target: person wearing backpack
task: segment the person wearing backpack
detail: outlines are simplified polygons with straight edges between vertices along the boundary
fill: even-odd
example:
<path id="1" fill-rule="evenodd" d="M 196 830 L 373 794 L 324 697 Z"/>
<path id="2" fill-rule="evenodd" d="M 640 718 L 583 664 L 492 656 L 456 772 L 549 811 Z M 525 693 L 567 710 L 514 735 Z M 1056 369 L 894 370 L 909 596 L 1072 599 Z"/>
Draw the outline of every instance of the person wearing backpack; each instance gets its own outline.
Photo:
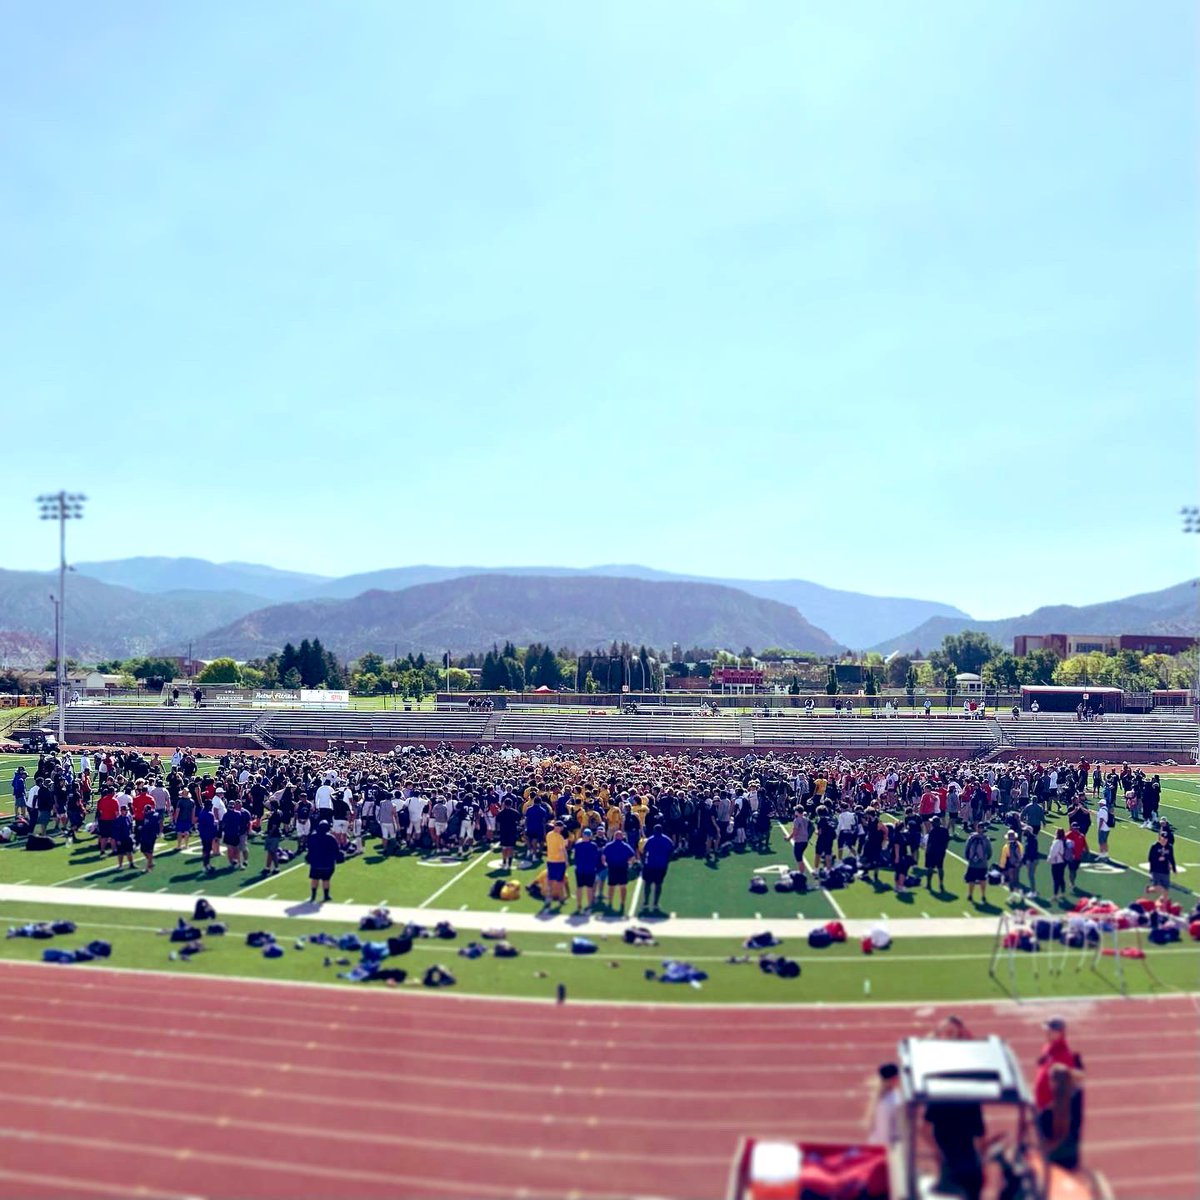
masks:
<path id="1" fill-rule="evenodd" d="M 980 903 L 986 903 L 986 886 L 992 850 L 990 841 L 983 832 L 982 822 L 977 821 L 974 825 L 974 830 L 966 843 L 964 854 L 967 864 L 965 880 L 968 886 L 968 902 L 974 903 L 974 890 L 977 883 L 980 887 L 981 891 Z"/>

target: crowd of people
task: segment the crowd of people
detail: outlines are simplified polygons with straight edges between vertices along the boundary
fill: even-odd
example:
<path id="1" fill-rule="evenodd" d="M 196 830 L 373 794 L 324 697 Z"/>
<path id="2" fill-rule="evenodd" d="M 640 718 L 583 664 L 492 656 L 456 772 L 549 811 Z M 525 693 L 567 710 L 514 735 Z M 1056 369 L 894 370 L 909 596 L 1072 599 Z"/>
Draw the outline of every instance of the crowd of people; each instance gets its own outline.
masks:
<path id="1" fill-rule="evenodd" d="M 314 859 L 313 888 L 326 892 L 336 862 L 368 836 L 379 837 L 383 853 L 460 853 L 498 843 L 505 868 L 517 859 L 546 862 L 547 904 L 560 906 L 568 899 L 567 872 L 573 866 L 577 906 L 622 898 L 633 864 L 640 864 L 647 905 L 657 907 L 671 861 L 685 854 L 716 862 L 732 851 L 769 848 L 774 831 L 783 827 L 800 875 L 842 870 L 903 893 L 917 882 L 943 892 L 951 840 L 960 830 L 969 902 L 986 903 L 989 883 L 1037 897 L 1039 861 L 1048 861 L 1053 898 L 1064 898 L 1096 836 L 1099 856 L 1106 856 L 1110 831 L 1119 820 L 1136 822 L 1157 834 L 1148 854 L 1152 888 L 1167 889 L 1176 870 L 1173 829 L 1159 815 L 1161 780 L 1139 769 L 1078 762 L 847 759 L 832 753 L 804 758 L 777 755 L 653 754 L 632 750 L 519 749 L 479 745 L 469 749 L 409 747 L 389 754 L 302 751 L 274 754 L 229 753 L 203 772 L 194 753 L 181 747 L 168 757 L 117 749 L 43 755 L 31 777 L 22 766 L 12 781 L 14 813 L 37 833 L 61 832 L 71 839 L 93 824 L 101 853 L 128 867 L 140 852 L 144 871 L 155 870 L 155 851 L 168 839 L 185 850 L 195 838 L 205 872 L 213 873 L 222 854 L 231 870 L 247 870 L 251 837 L 262 838 L 265 873 L 277 872 L 292 852 Z M 1040 840 L 1055 815 L 1064 819 L 1045 848 Z"/>

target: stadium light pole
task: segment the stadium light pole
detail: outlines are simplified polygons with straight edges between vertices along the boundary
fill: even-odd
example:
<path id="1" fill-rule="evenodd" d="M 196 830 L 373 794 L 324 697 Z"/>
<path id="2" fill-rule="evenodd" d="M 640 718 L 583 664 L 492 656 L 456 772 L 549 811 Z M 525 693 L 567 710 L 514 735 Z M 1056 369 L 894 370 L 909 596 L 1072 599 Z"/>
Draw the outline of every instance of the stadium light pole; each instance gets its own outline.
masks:
<path id="1" fill-rule="evenodd" d="M 67 521 L 82 519 L 85 496 L 60 490 L 57 494 L 45 494 L 37 498 L 41 520 L 58 520 L 60 539 L 59 587 L 57 595 L 56 616 L 56 700 L 58 708 L 58 740 L 60 748 L 65 742 L 66 671 L 65 662 L 65 577 L 67 568 L 65 552 L 65 529 Z"/>
<path id="2" fill-rule="evenodd" d="M 1191 699 L 1194 717 L 1197 721 L 1197 745 L 1195 753 L 1196 762 L 1200 763 L 1200 631 L 1198 631 L 1196 641 L 1196 673 L 1191 691 Z M 1182 531 L 1186 534 L 1200 534 L 1200 506 L 1184 506 L 1180 511 L 1182 522 Z"/>

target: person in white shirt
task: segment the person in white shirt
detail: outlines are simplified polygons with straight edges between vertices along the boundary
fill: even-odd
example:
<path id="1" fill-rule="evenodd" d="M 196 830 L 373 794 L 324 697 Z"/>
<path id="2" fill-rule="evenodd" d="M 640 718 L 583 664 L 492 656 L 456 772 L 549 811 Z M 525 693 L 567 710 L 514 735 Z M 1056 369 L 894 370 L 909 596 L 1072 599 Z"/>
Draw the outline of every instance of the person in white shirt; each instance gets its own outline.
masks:
<path id="1" fill-rule="evenodd" d="M 1107 800 L 1102 799 L 1097 811 L 1098 847 L 1099 857 L 1108 859 L 1108 841 L 1111 828 L 1111 815 Z"/>
<path id="2" fill-rule="evenodd" d="M 899 1142 L 901 1135 L 901 1098 L 898 1067 L 892 1063 L 885 1063 L 879 1069 L 879 1090 L 873 1101 L 869 1118 L 867 1142 L 890 1147 Z"/>
<path id="3" fill-rule="evenodd" d="M 314 805 L 317 810 L 328 810 L 331 814 L 333 806 L 333 790 L 329 783 L 325 782 L 316 789 L 314 800 Z"/>
<path id="4" fill-rule="evenodd" d="M 843 809 L 837 816 L 837 843 L 839 851 L 852 849 L 858 833 L 859 822 L 857 814 L 849 809 Z"/>
<path id="5" fill-rule="evenodd" d="M 219 826 L 227 810 L 225 799 L 225 793 L 223 788 L 217 788 L 212 801 L 213 816 Z"/>
<path id="6" fill-rule="evenodd" d="M 409 841 L 414 844 L 419 840 L 422 814 L 424 810 L 426 802 L 423 796 L 414 791 L 408 800 L 409 816 Z"/>

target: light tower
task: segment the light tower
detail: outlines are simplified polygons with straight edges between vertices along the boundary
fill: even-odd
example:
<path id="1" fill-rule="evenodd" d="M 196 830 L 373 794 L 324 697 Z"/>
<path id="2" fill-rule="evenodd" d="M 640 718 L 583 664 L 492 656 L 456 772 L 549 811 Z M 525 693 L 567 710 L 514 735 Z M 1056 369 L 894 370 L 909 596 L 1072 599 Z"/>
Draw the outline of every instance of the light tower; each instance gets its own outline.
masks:
<path id="1" fill-rule="evenodd" d="M 1193 680 L 1193 686 L 1190 697 L 1192 705 L 1193 716 L 1198 720 L 1197 745 L 1194 755 L 1196 761 L 1200 763 L 1200 710 L 1197 706 L 1200 702 L 1200 629 L 1198 629 L 1196 651 L 1196 676 Z M 1183 506 L 1180 511 L 1182 522 L 1182 531 L 1186 534 L 1200 534 L 1200 506 Z"/>
<path id="2" fill-rule="evenodd" d="M 59 582 L 56 608 L 56 701 L 58 708 L 58 739 L 60 747 L 65 743 L 66 674 L 65 613 L 65 576 L 67 567 L 65 553 L 65 527 L 68 520 L 82 519 L 85 496 L 61 491 L 57 493 L 39 496 L 37 500 L 41 519 L 58 521 L 60 528 L 60 549 Z"/>

